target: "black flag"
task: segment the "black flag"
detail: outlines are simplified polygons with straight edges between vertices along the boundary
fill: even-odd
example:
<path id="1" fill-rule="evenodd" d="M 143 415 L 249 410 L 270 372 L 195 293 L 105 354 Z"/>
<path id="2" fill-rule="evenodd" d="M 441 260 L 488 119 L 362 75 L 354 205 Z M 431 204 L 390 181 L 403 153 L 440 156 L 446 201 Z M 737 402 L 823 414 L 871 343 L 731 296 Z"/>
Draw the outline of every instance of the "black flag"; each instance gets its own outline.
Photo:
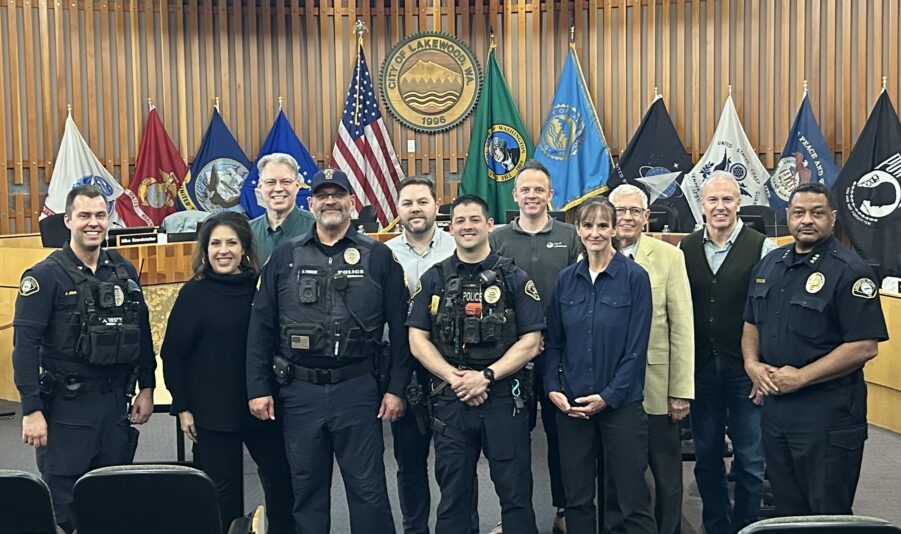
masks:
<path id="1" fill-rule="evenodd" d="M 675 232 L 689 232 L 694 229 L 695 221 L 681 187 L 685 174 L 691 170 L 693 166 L 690 156 L 685 150 L 666 108 L 662 97 L 658 96 L 647 111 L 635 134 L 619 159 L 615 174 L 610 179 L 610 188 L 626 183 L 642 188 L 647 192 L 652 205 L 664 205 L 673 209 L 679 214 L 679 227 L 671 229 Z"/>
<path id="2" fill-rule="evenodd" d="M 837 205 L 838 219 L 856 249 L 864 258 L 880 264 L 883 276 L 901 276 L 901 208 L 901 123 L 887 93 L 883 90 L 861 133 L 853 150 L 835 182 L 833 189 Z"/>

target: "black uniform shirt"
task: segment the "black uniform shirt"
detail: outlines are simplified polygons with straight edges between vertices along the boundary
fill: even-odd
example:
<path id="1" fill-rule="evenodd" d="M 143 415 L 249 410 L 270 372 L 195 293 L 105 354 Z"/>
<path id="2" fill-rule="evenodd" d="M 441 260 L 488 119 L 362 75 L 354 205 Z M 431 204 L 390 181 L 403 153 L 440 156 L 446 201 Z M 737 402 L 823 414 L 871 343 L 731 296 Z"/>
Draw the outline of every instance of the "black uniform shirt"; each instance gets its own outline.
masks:
<path id="1" fill-rule="evenodd" d="M 54 311 L 70 309 L 74 311 L 78 298 L 76 286 L 61 265 L 48 258 L 40 262 L 23 274 L 16 303 L 13 325 L 15 329 L 13 357 L 15 381 L 21 395 L 23 416 L 44 408 L 39 394 L 38 375 L 40 346 Z M 155 387 L 155 370 L 156 362 L 151 335 L 148 310 L 141 293 L 139 298 L 141 332 L 138 381 L 141 389 Z M 114 277 L 115 265 L 105 249 L 101 250 L 96 273 L 92 273 L 74 253 L 67 242 L 62 250 L 80 269 L 102 281 L 106 281 Z M 73 362 L 54 362 L 54 365 L 64 365 L 67 369 L 53 369 L 62 372 L 79 372 L 86 376 L 129 372 L 125 366 L 90 366 Z M 138 283 L 138 273 L 130 262 L 123 260 L 128 276 Z"/>
<path id="2" fill-rule="evenodd" d="M 796 254 L 793 243 L 775 250 L 761 260 L 752 273 L 744 317 L 744 321 L 756 325 L 759 332 L 761 361 L 777 367 L 788 365 L 801 368 L 826 355 L 843 343 L 871 339 L 882 341 L 889 339 L 879 299 L 878 288 L 871 269 L 860 257 L 845 247 L 832 236 L 818 244 L 808 254 Z"/>
<path id="3" fill-rule="evenodd" d="M 345 236 L 332 246 L 320 243 L 315 226 L 309 232 L 281 244 L 276 248 L 263 268 L 257 293 L 254 299 L 248 333 L 247 362 L 247 393 L 249 399 L 273 395 L 273 377 L 272 366 L 273 355 L 278 353 L 280 344 L 278 295 L 283 288 L 296 286 L 296 280 L 291 277 L 294 247 L 299 243 L 311 241 L 327 256 L 331 257 L 340 254 L 353 243 L 348 237 L 358 232 L 351 226 Z M 409 353 L 409 343 L 404 321 L 409 294 L 405 281 L 403 269 L 387 246 L 382 243 L 376 243 L 371 252 L 368 276 L 381 285 L 384 297 L 382 304 L 383 314 L 389 327 L 389 336 L 392 362 L 388 392 L 402 397 L 412 369 Z"/>
<path id="4" fill-rule="evenodd" d="M 520 337 L 526 333 L 545 330 L 545 319 L 544 306 L 541 302 L 535 285 L 521 268 L 514 266 L 508 272 L 505 281 L 509 300 L 515 313 L 517 334 Z M 443 296 L 444 280 L 440 271 L 440 264 L 436 264 L 423 274 L 418 289 L 413 296 L 407 320 L 407 326 L 430 332 L 432 323 L 431 312 L 433 296 Z M 474 280 L 480 272 L 493 269 L 500 257 L 493 250 L 487 258 L 476 264 L 463 263 L 455 252 L 452 261 L 457 273 L 465 280 Z"/>

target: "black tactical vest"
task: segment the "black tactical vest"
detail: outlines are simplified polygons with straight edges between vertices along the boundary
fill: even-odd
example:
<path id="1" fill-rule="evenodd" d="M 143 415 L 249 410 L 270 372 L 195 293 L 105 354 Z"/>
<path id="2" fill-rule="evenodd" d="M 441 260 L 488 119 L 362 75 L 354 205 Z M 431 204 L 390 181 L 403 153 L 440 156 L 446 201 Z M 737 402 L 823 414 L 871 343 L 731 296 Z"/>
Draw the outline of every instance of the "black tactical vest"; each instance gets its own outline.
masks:
<path id="1" fill-rule="evenodd" d="M 437 266 L 444 282 L 439 301 L 437 313 L 432 314 L 432 339 L 439 351 L 450 364 L 456 367 L 482 369 L 499 360 L 517 340 L 516 321 L 506 281 L 506 275 L 513 262 L 507 258 L 500 258 L 492 269 L 484 271 L 472 279 L 462 279 L 454 268 L 452 255 Z"/>
<path id="2" fill-rule="evenodd" d="M 383 313 L 383 288 L 371 276 L 370 267 L 371 253 L 376 241 L 360 234 L 347 234 L 351 243 L 343 252 L 331 257 L 325 255 L 311 238 L 294 244 L 292 268 L 289 281 L 279 288 L 279 326 L 281 334 L 281 354 L 293 363 L 306 366 L 312 365 L 309 359 L 331 358 L 337 361 L 357 361 L 377 355 L 383 346 L 382 337 L 385 321 Z"/>
<path id="3" fill-rule="evenodd" d="M 42 357 L 98 365 L 134 364 L 138 361 L 140 349 L 140 289 L 137 283 L 129 277 L 124 258 L 114 251 L 107 251 L 114 268 L 113 276 L 109 280 L 103 281 L 84 273 L 64 251 L 58 249 L 48 257 L 62 267 L 75 286 L 77 293 L 77 303 L 74 310 L 54 310 L 50 319 L 47 332 L 42 345 Z"/>

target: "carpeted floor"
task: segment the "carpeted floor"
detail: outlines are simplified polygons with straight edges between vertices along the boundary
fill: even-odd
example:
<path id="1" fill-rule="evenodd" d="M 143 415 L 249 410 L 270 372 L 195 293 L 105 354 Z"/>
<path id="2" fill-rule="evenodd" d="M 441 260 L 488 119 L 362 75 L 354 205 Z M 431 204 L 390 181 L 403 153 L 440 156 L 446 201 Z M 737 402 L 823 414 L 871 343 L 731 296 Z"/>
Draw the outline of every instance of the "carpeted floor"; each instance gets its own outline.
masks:
<path id="1" fill-rule="evenodd" d="M 901 526 L 901 509 L 898 505 L 898 489 L 901 483 L 901 435 L 872 426 L 865 451 L 861 480 L 855 505 L 855 513 L 886 519 Z M 149 423 L 143 427 L 137 457 L 138 462 L 174 461 L 176 457 L 175 440 L 175 419 L 165 414 L 155 414 Z M 533 453 L 534 493 L 533 500 L 540 533 L 550 533 L 553 516 L 546 465 L 546 442 L 540 424 L 533 433 L 532 445 Z M 33 450 L 21 443 L 21 421 L 18 415 L 0 420 L 0 468 L 36 472 Z M 480 515 L 482 532 L 488 532 L 499 521 L 500 511 L 484 458 L 479 462 L 479 477 Z M 685 487 L 683 518 L 683 531 L 688 534 L 700 532 L 700 503 L 692 472 L 693 464 L 687 461 L 682 468 Z M 333 533 L 349 533 L 347 506 L 341 476 L 335 476 L 332 484 L 333 520 Z M 391 503 L 397 529 L 401 533 L 400 516 L 396 488 L 396 466 L 392 452 L 392 439 L 390 430 L 386 424 L 384 433 L 386 446 L 385 459 Z M 245 453 L 245 499 L 249 510 L 262 502 L 262 496 L 253 461 Z M 432 486 L 432 522 L 440 493 L 433 479 Z M 0 401 L 0 413 L 19 409 L 17 404 Z"/>

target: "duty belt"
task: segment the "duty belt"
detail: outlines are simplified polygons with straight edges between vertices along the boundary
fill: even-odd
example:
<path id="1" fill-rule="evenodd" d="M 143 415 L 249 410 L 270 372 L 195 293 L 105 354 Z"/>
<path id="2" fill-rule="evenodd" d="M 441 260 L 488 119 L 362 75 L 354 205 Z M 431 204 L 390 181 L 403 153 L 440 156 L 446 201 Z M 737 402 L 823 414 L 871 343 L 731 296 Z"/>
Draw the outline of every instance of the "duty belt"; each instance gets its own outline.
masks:
<path id="1" fill-rule="evenodd" d="M 109 393 L 114 391 L 118 388 L 124 387 L 127 380 L 126 375 L 120 375 L 108 378 L 86 378 L 76 373 L 72 373 L 64 374 L 47 371 L 50 381 L 49 387 L 52 390 L 57 387 L 53 384 L 58 384 L 59 391 L 67 398 L 73 398 L 75 395 L 85 393 Z"/>
<path id="2" fill-rule="evenodd" d="M 310 368 L 295 364 L 290 364 L 292 378 L 315 384 L 335 384 L 367 374 L 373 374 L 373 365 L 371 361 L 367 359 L 347 366 L 329 369 L 315 368 Z"/>

